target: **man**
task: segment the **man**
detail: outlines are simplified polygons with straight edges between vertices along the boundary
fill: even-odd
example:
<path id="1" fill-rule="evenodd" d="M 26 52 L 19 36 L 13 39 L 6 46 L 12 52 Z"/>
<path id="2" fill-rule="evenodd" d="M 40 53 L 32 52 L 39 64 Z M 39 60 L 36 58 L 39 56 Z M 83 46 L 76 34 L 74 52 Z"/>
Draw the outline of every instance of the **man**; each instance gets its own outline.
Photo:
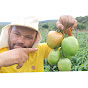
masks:
<path id="1" fill-rule="evenodd" d="M 39 31 L 38 30 L 38 20 L 34 17 L 28 17 L 30 18 L 18 19 L 10 24 L 4 27 L 2 30 L 0 38 L 0 72 L 3 73 L 21 72 L 43 72 L 44 70 L 44 59 L 48 57 L 48 55 L 51 50 L 47 45 L 46 43 L 39 44 L 39 43 L 41 40 L 41 36 Z M 69 16 L 61 16 L 57 23 L 56 24 L 57 28 L 61 30 L 65 30 L 63 31 L 67 33 L 69 32 L 68 28 L 72 26 L 73 26 L 72 29 L 73 29 L 77 26 L 77 22 L 73 17 Z"/>

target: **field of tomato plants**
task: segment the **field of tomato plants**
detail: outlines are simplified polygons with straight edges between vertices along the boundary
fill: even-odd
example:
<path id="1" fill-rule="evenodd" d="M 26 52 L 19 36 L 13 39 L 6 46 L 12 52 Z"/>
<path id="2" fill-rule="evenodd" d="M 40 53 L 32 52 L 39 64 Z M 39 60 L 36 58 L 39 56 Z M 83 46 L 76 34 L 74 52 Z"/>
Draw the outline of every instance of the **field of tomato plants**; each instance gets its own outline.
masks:
<path id="1" fill-rule="evenodd" d="M 88 32 L 80 32 L 78 31 L 76 35 L 76 31 L 74 31 L 73 34 L 77 39 L 79 43 L 79 48 L 78 52 L 75 54 L 76 55 L 71 58 L 71 64 L 72 62 L 71 67 L 71 71 L 88 71 Z M 54 65 L 50 65 L 48 62 L 48 58 L 46 58 L 44 62 L 44 71 L 47 72 L 58 72 L 59 71 L 57 65 L 58 64 Z M 43 34 L 42 37 L 43 38 L 44 38 Z"/>

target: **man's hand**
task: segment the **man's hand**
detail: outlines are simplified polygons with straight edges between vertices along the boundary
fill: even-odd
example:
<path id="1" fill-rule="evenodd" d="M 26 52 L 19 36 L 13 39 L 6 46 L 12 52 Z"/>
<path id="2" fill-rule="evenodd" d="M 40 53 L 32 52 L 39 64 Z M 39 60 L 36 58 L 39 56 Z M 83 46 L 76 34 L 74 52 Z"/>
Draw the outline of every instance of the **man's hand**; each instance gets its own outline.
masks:
<path id="1" fill-rule="evenodd" d="M 65 33 L 68 33 L 69 30 L 68 30 L 71 26 L 73 30 L 74 29 L 75 29 L 77 25 L 77 20 L 71 16 L 67 15 L 63 15 L 63 17 L 62 15 L 58 21 L 57 21 L 56 25 L 59 30 L 64 30 Z"/>
<path id="2" fill-rule="evenodd" d="M 10 66 L 16 64 L 18 64 L 17 69 L 21 68 L 28 58 L 28 55 L 26 54 L 37 51 L 39 49 L 33 48 L 18 48 L 16 49 L 11 50 L 1 53 L 0 56 L 0 67 L 5 66 L 3 67 Z"/>

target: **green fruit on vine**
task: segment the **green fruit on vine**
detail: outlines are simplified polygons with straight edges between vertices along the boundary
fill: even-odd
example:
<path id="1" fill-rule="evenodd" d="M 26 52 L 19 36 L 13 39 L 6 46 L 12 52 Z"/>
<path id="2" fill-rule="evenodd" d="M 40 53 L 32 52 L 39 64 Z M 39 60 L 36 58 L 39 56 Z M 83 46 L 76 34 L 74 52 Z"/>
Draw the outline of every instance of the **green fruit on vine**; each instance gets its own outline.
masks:
<path id="1" fill-rule="evenodd" d="M 61 71 L 70 71 L 71 69 L 71 61 L 67 58 L 62 58 L 64 59 L 60 59 L 58 62 L 58 69 Z"/>
<path id="2" fill-rule="evenodd" d="M 59 61 L 60 57 L 60 51 L 58 50 L 53 50 L 49 53 L 48 58 L 48 62 L 49 64 L 54 65 Z"/>
<path id="3" fill-rule="evenodd" d="M 74 56 L 77 52 L 79 48 L 79 44 L 76 38 L 72 36 L 68 37 L 67 37 L 62 40 L 62 44 L 61 45 L 64 57 L 69 56 Z"/>
<path id="4" fill-rule="evenodd" d="M 62 48 L 60 48 L 60 57 L 63 58 L 67 58 L 71 60 L 72 56 L 68 56 L 63 53 Z"/>

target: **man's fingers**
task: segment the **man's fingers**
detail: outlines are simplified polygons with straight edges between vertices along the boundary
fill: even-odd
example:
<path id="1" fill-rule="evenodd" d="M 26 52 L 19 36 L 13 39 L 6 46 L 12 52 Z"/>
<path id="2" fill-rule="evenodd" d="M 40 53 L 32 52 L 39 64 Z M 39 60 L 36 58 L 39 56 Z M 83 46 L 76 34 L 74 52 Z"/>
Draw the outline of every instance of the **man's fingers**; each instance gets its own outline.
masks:
<path id="1" fill-rule="evenodd" d="M 19 64 L 18 62 L 18 66 L 16 68 L 18 69 L 22 67 L 23 66 L 23 62 L 21 60 Z"/>
<path id="2" fill-rule="evenodd" d="M 28 58 L 28 57 L 27 53 L 26 55 L 25 53 L 22 58 L 24 64 L 27 60 Z"/>
<path id="3" fill-rule="evenodd" d="M 64 15 L 60 17 L 58 22 L 56 24 L 57 28 L 61 30 L 66 29 L 67 29 L 72 26 L 72 29 L 76 28 L 77 24 L 77 20 L 71 16 L 69 15 Z"/>
<path id="4" fill-rule="evenodd" d="M 71 16 L 66 16 L 68 17 L 67 28 L 68 28 L 74 25 L 74 21 L 75 19 Z"/>
<path id="5" fill-rule="evenodd" d="M 38 50 L 38 48 L 23 48 L 23 51 L 26 53 L 34 52 Z"/>
<path id="6" fill-rule="evenodd" d="M 23 66 L 18 65 L 16 68 L 19 69 Z"/>
<path id="7" fill-rule="evenodd" d="M 73 24 L 72 29 L 75 29 L 77 26 L 77 20 L 75 20 L 74 22 L 74 26 Z"/>
<path id="8" fill-rule="evenodd" d="M 63 28 L 67 28 L 68 22 L 68 16 L 66 15 L 64 15 L 60 17 L 59 22 L 65 27 Z"/>
<path id="9" fill-rule="evenodd" d="M 27 53 L 34 52 L 38 50 L 37 48 L 18 48 L 19 50 L 23 52 L 21 56 L 19 58 L 17 62 L 18 66 L 16 68 L 18 69 L 22 67 L 23 66 L 23 62 L 24 64 L 28 58 L 28 57 Z"/>
<path id="10" fill-rule="evenodd" d="M 56 24 L 56 25 L 59 30 L 63 30 L 64 28 L 64 27 L 58 20 Z"/>

